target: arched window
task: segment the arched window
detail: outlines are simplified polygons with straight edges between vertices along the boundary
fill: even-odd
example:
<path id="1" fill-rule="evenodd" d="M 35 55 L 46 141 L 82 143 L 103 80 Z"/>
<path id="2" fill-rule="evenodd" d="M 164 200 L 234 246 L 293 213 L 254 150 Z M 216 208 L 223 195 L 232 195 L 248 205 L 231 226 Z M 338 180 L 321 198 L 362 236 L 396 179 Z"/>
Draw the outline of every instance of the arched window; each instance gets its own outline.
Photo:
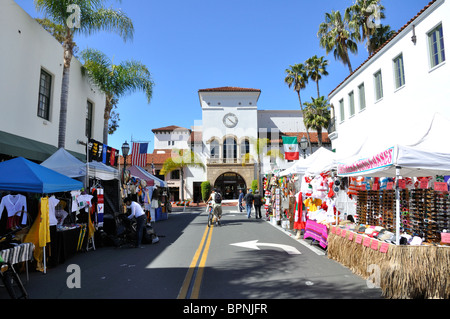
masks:
<path id="1" fill-rule="evenodd" d="M 237 144 L 235 139 L 230 137 L 225 139 L 223 150 L 223 158 L 226 159 L 237 159 Z"/>
<path id="2" fill-rule="evenodd" d="M 242 141 L 240 147 L 240 154 L 241 158 L 246 154 L 250 153 L 250 144 L 248 139 L 246 139 Z M 246 158 L 245 162 L 249 163 L 249 158 Z"/>
<path id="3" fill-rule="evenodd" d="M 213 140 L 210 144 L 210 158 L 213 158 L 218 159 L 220 154 L 219 146 L 219 142 L 217 140 Z"/>

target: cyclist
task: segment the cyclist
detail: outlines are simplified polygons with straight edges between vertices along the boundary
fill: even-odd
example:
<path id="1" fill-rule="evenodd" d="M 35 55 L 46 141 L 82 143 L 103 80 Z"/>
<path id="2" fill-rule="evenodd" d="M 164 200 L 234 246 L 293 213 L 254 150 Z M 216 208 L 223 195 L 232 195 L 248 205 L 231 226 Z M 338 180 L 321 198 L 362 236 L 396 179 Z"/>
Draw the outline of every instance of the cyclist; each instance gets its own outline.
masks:
<path id="1" fill-rule="evenodd" d="M 220 220 L 222 216 L 222 208 L 221 204 L 222 200 L 222 196 L 218 190 L 217 189 L 213 189 L 210 196 L 207 201 L 207 203 L 212 203 L 213 211 L 215 217 L 218 224 L 220 224 Z"/>

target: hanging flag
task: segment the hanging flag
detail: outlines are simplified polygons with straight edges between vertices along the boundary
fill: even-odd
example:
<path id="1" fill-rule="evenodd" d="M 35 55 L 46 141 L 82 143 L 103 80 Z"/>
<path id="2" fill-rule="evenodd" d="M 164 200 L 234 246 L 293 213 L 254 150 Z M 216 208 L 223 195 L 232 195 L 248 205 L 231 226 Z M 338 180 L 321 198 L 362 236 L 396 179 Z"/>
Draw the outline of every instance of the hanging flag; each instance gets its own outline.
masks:
<path id="1" fill-rule="evenodd" d="M 288 136 L 283 136 L 282 139 L 284 147 L 285 160 L 298 160 L 299 158 L 299 148 L 296 135 L 292 137 Z"/>
<path id="2" fill-rule="evenodd" d="M 133 141 L 133 144 L 131 156 L 131 165 L 136 165 L 141 167 L 145 167 L 147 164 L 147 155 L 148 143 L 134 143 Z"/>

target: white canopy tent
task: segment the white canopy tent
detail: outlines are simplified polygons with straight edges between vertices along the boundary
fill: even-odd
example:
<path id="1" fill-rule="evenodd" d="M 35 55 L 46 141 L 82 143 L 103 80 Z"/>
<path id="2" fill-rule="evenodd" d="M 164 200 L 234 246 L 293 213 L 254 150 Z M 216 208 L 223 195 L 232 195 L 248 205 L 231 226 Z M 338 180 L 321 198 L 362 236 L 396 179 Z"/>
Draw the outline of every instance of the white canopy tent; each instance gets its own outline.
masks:
<path id="1" fill-rule="evenodd" d="M 402 176 L 416 177 L 423 176 L 450 175 L 450 143 L 444 139 L 450 126 L 450 121 L 437 112 L 428 121 L 425 115 L 420 122 L 412 125 L 406 119 L 401 122 L 405 125 L 398 125 L 389 130 L 384 130 L 385 134 L 374 134 L 367 137 L 362 145 L 356 145 L 359 153 L 344 160 L 338 160 L 337 171 L 338 176 L 357 176 L 396 177 L 396 182 Z M 400 237 L 400 207 L 399 190 L 396 186 L 396 240 L 398 245 Z"/>
<path id="2" fill-rule="evenodd" d="M 69 177 L 74 178 L 86 176 L 86 167 L 88 167 L 89 177 L 104 180 L 108 180 L 119 179 L 119 174 L 118 170 L 99 162 L 93 161 L 86 164 L 79 160 L 64 149 L 62 147 L 40 165 L 43 166 Z"/>
<path id="3" fill-rule="evenodd" d="M 315 152 L 306 158 L 300 158 L 294 165 L 280 173 L 279 176 L 287 176 L 291 174 L 297 174 L 304 175 L 311 172 L 312 173 L 318 171 L 321 173 L 323 168 L 324 169 L 331 167 L 334 163 L 335 153 L 323 147 L 321 147 Z"/>

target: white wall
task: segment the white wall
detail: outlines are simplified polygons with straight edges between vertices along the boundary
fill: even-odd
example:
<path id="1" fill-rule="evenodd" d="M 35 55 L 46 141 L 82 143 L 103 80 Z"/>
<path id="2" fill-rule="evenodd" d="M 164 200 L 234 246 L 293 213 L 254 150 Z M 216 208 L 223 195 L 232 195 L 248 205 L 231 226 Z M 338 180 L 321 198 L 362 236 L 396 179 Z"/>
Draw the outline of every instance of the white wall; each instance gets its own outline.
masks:
<path id="1" fill-rule="evenodd" d="M 63 50 L 61 45 L 17 4 L 12 0 L 0 0 L 0 7 L 1 16 L 0 23 L 0 95 L 0 108 L 2 115 L 0 119 L 0 130 L 37 141 L 57 146 L 58 136 L 61 86 L 63 66 Z M 66 149 L 85 155 L 85 147 L 76 143 L 78 139 L 85 141 L 86 104 L 88 99 L 94 104 L 93 125 L 93 138 L 102 141 L 103 131 L 103 117 L 105 101 L 104 95 L 93 89 L 82 76 L 80 69 L 82 64 L 74 58 L 71 66 L 66 138 Z M 37 116 L 40 72 L 41 68 L 52 75 L 52 84 L 50 114 L 50 119 L 47 121 Z"/>
<path id="2" fill-rule="evenodd" d="M 450 2 L 439 0 L 412 23 L 378 53 L 358 70 L 335 91 L 331 93 L 329 97 L 330 103 L 334 105 L 336 116 L 336 132 L 330 135 L 333 145 L 338 154 L 351 154 L 362 140 L 369 134 L 375 134 L 388 131 L 394 126 L 403 126 L 409 128 L 418 125 L 435 112 L 439 112 L 450 119 L 450 68 L 448 60 L 435 68 L 430 67 L 428 39 L 427 33 L 442 22 L 447 59 L 449 55 L 450 39 Z M 399 54 L 403 54 L 405 75 L 405 85 L 399 89 L 395 88 L 393 61 Z M 373 76 L 380 69 L 382 73 L 383 89 L 384 96 L 381 100 L 375 101 Z M 365 87 L 366 109 L 362 111 L 359 110 L 358 87 L 364 81 Z M 348 93 L 353 90 L 355 94 L 355 115 L 349 119 L 349 110 Z M 344 98 L 345 112 L 345 120 L 341 122 L 339 101 Z M 415 25 L 415 32 L 417 39 L 415 46 L 411 40 L 413 33 L 413 25 Z"/>
<path id="3" fill-rule="evenodd" d="M 190 136 L 190 132 L 185 130 L 175 130 L 172 132 L 157 132 L 153 135 L 155 136 L 154 143 L 154 149 L 189 149 L 188 141 Z M 170 146 L 169 142 L 170 140 Z"/>

